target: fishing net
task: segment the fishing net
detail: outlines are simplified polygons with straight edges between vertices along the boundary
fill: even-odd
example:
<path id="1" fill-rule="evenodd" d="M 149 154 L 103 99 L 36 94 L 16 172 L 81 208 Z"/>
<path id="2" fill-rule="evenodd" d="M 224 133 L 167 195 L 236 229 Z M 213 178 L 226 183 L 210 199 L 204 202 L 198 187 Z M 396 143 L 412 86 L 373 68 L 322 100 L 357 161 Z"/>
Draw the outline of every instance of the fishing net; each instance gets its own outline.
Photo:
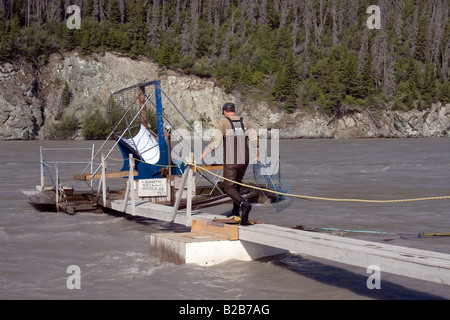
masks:
<path id="1" fill-rule="evenodd" d="M 141 125 L 144 118 L 147 123 L 150 131 L 152 131 L 155 136 L 157 132 L 154 90 L 154 86 L 153 82 L 148 82 L 123 89 L 111 94 L 108 103 L 108 114 L 111 124 L 114 137 L 122 137 L 128 139 L 130 139 L 138 134 L 141 129 Z"/>
<path id="2" fill-rule="evenodd" d="M 279 169 L 279 162 L 273 164 L 269 162 L 268 164 L 264 164 L 258 161 L 256 164 L 253 164 L 253 173 L 256 184 L 260 187 L 273 191 L 278 192 L 283 194 L 276 193 L 267 191 L 262 191 L 267 200 L 266 202 L 270 205 L 275 212 L 280 212 L 290 206 L 293 200 L 291 196 L 284 195 L 286 194 L 290 194 L 291 189 L 287 181 L 281 177 L 281 173 Z"/>

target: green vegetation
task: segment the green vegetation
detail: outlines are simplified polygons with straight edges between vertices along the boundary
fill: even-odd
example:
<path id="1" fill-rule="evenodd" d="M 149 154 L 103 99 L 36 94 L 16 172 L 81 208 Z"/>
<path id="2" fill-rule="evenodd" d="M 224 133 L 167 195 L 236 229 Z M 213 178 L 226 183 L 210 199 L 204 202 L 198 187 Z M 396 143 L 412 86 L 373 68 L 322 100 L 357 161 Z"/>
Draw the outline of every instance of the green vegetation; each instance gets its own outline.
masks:
<path id="1" fill-rule="evenodd" d="M 62 115 L 63 117 L 64 110 L 65 110 L 69 107 L 71 98 L 72 96 L 68 83 L 66 82 L 64 86 L 61 98 L 61 102 L 58 109 L 57 113 L 55 117 L 55 120 L 61 120 Z"/>
<path id="2" fill-rule="evenodd" d="M 49 139 L 62 140 L 72 139 L 75 135 L 79 126 L 79 123 L 74 113 L 70 114 L 64 115 L 60 121 L 56 123 L 52 124 L 47 135 Z"/>
<path id="3" fill-rule="evenodd" d="M 238 90 L 266 92 L 261 98 L 277 101 L 290 113 L 300 107 L 320 110 L 329 114 L 337 113 L 343 104 L 372 108 L 389 108 L 406 110 L 427 108 L 435 101 L 450 102 L 449 78 L 450 74 L 450 6 L 448 0 L 409 0 L 380 2 L 382 18 L 382 30 L 369 30 L 365 24 L 368 16 L 366 9 L 374 1 L 364 0 L 202 0 L 80 0 L 72 2 L 82 8 L 81 30 L 66 28 L 65 0 L 33 0 L 28 11 L 27 0 L 0 0 L 0 61 L 23 58 L 38 66 L 46 63 L 51 53 L 76 50 L 83 55 L 113 51 L 126 54 L 133 58 L 144 56 L 156 61 L 161 68 L 171 68 L 202 76 L 214 76 L 227 91 Z"/>
<path id="4" fill-rule="evenodd" d="M 86 112 L 84 116 L 82 130 L 82 134 L 85 140 L 104 140 L 108 136 L 111 131 L 111 126 L 109 120 L 102 114 L 101 110 L 97 109 L 93 110 L 91 109 Z"/>

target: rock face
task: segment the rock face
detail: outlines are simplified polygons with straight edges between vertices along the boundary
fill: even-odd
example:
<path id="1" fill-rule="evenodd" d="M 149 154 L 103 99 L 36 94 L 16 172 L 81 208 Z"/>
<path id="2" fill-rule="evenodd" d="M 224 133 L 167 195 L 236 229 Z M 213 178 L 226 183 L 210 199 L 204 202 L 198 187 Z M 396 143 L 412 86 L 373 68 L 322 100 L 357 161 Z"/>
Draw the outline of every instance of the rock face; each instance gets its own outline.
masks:
<path id="1" fill-rule="evenodd" d="M 38 96 L 39 87 L 33 72 L 28 66 L 6 63 L 0 66 L 0 140 L 22 140 L 35 139 L 43 123 L 43 106 L 42 101 Z"/>
<path id="2" fill-rule="evenodd" d="M 63 58 L 59 55 L 52 55 L 47 65 L 37 72 L 25 64 L 4 63 L 0 65 L 0 140 L 27 139 L 46 139 L 46 133 L 59 113 L 74 113 L 81 120 L 87 109 L 92 107 L 105 108 L 111 92 L 146 81 L 159 79 L 164 92 L 183 114 L 189 122 L 202 121 L 205 128 L 214 126 L 221 117 L 221 108 L 224 103 L 230 101 L 237 104 L 240 114 L 249 118 L 254 128 L 279 129 L 281 138 L 343 138 L 396 137 L 448 137 L 450 126 L 450 105 L 434 104 L 430 109 L 423 111 L 388 111 L 382 114 L 374 114 L 367 110 L 353 109 L 337 116 L 331 117 L 318 112 L 314 113 L 302 111 L 289 114 L 270 106 L 265 102 L 243 101 L 239 93 L 228 94 L 212 80 L 178 73 L 173 71 L 161 72 L 157 65 L 146 59 L 134 60 L 111 53 L 100 56 L 82 57 L 75 53 L 70 53 Z M 166 113 L 171 122 L 178 127 L 188 127 L 169 100 L 163 95 L 163 104 Z M 66 107 L 61 100 L 66 82 L 71 94 L 70 104 Z"/>
<path id="3" fill-rule="evenodd" d="M 440 103 L 433 104 L 430 109 L 423 111 L 393 111 L 380 114 L 374 114 L 367 110 L 359 110 L 340 116 L 331 117 L 320 113 L 313 114 L 300 111 L 290 114 L 270 111 L 269 107 L 263 103 L 255 105 L 245 103 L 244 112 L 255 122 L 257 127 L 264 128 L 274 128 L 280 130 L 280 137 L 285 138 L 334 138 L 338 139 L 359 138 L 376 138 L 445 137 L 449 137 L 450 125 L 450 104 L 444 105 Z"/>
<path id="4" fill-rule="evenodd" d="M 215 122 L 219 118 L 222 105 L 228 100 L 235 100 L 233 96 L 224 93 L 213 81 L 203 79 L 193 76 L 179 75 L 171 71 L 161 74 L 157 65 L 146 59 L 134 60 L 107 52 L 104 56 L 98 56 L 87 58 L 82 58 L 76 54 L 70 54 L 62 60 L 56 55 L 52 56 L 49 64 L 42 70 L 47 76 L 42 82 L 42 91 L 46 101 L 45 116 L 47 120 L 44 129 L 61 109 L 61 97 L 65 83 L 67 83 L 72 96 L 69 109 L 63 112 L 74 112 L 80 120 L 88 107 L 98 107 L 102 109 L 106 107 L 110 94 L 126 87 L 153 80 L 160 80 L 162 89 L 171 100 L 190 122 L 205 119 Z M 169 118 L 174 125 L 186 127 L 188 126 L 163 94 L 163 105 Z"/>

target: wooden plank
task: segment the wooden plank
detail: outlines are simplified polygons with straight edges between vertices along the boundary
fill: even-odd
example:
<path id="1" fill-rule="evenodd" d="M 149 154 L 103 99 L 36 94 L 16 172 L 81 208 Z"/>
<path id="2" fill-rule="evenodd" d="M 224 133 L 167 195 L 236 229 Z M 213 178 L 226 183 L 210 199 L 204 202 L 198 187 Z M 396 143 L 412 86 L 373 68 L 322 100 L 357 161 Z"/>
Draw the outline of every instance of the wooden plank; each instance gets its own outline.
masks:
<path id="1" fill-rule="evenodd" d="M 129 175 L 129 171 L 120 171 L 118 172 L 106 172 L 106 178 L 121 178 L 128 177 Z M 73 178 L 75 180 L 80 180 L 84 181 L 86 180 L 90 180 L 92 176 L 92 174 L 83 174 L 79 175 L 74 175 Z M 97 173 L 99 174 L 95 174 L 93 179 L 95 179 L 97 180 L 101 178 L 101 173 Z M 134 176 L 138 176 L 138 171 L 135 170 L 134 172 Z"/>
<path id="2" fill-rule="evenodd" d="M 194 170 L 195 171 L 202 171 L 200 170 L 205 169 L 211 171 L 223 170 L 223 165 L 204 165 L 200 166 L 196 166 Z"/>
<path id="3" fill-rule="evenodd" d="M 191 232 L 198 233 L 206 234 L 228 240 L 239 240 L 238 231 L 238 225 L 233 225 L 221 223 L 205 220 L 193 220 L 191 227 Z"/>
<path id="4" fill-rule="evenodd" d="M 380 271 L 446 285 L 450 285 L 450 255 L 447 254 L 385 244 L 335 236 L 327 234 L 316 233 L 264 224 L 239 227 L 239 240 L 273 246 L 295 252 L 359 267 L 367 268 L 373 265 L 380 267 Z"/>

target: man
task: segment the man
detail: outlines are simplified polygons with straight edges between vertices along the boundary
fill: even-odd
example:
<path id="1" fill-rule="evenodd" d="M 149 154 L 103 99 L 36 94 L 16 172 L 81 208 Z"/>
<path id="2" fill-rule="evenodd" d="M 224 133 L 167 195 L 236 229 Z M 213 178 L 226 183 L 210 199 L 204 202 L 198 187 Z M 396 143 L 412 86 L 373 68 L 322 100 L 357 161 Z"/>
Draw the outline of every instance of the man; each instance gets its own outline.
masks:
<path id="1" fill-rule="evenodd" d="M 258 139 L 255 130 L 251 130 L 251 125 L 242 118 L 235 114 L 235 105 L 232 103 L 226 103 L 223 107 L 222 113 L 225 117 L 218 123 L 216 132 L 211 142 L 200 157 L 200 161 L 207 155 L 218 148 L 223 141 L 224 147 L 224 166 L 223 177 L 232 181 L 224 180 L 224 190 L 229 197 L 233 200 L 233 209 L 230 216 L 239 216 L 239 211 L 241 211 L 241 219 L 240 224 L 245 226 L 248 222 L 248 216 L 253 206 L 245 202 L 240 193 L 240 186 L 233 181 L 241 183 L 247 169 L 249 162 L 249 155 L 248 140 L 256 149 L 256 157 L 259 158 L 259 152 Z"/>

